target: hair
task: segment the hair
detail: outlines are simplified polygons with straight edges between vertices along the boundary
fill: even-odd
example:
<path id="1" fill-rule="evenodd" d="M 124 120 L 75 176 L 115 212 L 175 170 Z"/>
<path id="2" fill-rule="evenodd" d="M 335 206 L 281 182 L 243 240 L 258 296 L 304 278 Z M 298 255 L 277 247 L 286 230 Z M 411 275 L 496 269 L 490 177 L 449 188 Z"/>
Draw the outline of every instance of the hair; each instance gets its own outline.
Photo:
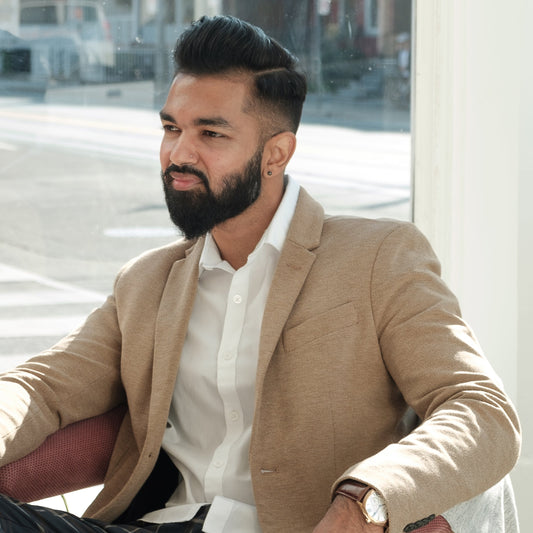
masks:
<path id="1" fill-rule="evenodd" d="M 251 75 L 253 82 L 252 107 L 259 103 L 262 118 L 269 117 L 271 121 L 272 135 L 287 130 L 296 132 L 300 122 L 307 86 L 305 75 L 297 69 L 298 59 L 272 38 L 266 35 L 262 29 L 237 18 L 229 16 L 220 16 L 210 17 L 204 16 L 187 28 L 178 38 L 174 52 L 175 74 L 182 73 L 195 76 L 237 74 Z"/>

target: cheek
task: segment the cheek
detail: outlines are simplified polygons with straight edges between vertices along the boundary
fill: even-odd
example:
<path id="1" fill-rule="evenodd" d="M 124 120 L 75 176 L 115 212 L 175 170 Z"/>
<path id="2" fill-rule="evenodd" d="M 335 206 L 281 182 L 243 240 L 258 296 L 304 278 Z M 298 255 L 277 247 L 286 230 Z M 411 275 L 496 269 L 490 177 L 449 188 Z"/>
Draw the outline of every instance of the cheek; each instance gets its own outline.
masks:
<path id="1" fill-rule="evenodd" d="M 168 148 L 167 143 L 163 142 L 161 143 L 159 155 L 161 167 L 162 169 L 166 169 L 169 165 L 170 161 L 170 151 Z"/>
<path id="2" fill-rule="evenodd" d="M 218 150 L 209 154 L 204 154 L 202 159 L 205 165 L 210 168 L 213 173 L 221 176 L 239 173 L 243 171 L 250 156 L 247 156 L 247 151 L 243 148 L 237 150 L 233 149 L 222 150 Z"/>

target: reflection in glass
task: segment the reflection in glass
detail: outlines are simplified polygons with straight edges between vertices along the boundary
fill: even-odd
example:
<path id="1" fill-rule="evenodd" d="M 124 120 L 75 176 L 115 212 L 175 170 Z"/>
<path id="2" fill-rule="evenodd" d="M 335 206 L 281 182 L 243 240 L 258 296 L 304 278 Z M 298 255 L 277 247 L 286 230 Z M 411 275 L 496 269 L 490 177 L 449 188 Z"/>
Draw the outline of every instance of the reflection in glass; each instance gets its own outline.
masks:
<path id="1" fill-rule="evenodd" d="M 149 248 L 170 242 L 176 236 L 167 215 L 160 184 L 158 150 L 161 134 L 158 114 L 172 77 L 171 50 L 182 28 L 202 15 L 231 14 L 255 23 L 296 53 L 308 75 L 310 89 L 299 134 L 299 146 L 288 171 L 331 212 L 410 219 L 410 138 L 411 0 L 3 0 L 0 9 L 0 325 L 0 361 L 34 353 L 69 331 L 110 289 L 115 274 L 125 261 Z"/>

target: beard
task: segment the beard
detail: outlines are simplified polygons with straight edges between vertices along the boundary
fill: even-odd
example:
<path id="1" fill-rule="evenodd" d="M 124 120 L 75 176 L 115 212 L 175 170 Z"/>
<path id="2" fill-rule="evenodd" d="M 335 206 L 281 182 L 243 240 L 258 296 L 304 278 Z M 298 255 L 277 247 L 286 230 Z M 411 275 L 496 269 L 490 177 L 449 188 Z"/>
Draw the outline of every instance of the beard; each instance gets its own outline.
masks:
<path id="1" fill-rule="evenodd" d="M 161 173 L 167 207 L 172 221 L 182 232 L 188 240 L 202 236 L 219 224 L 242 213 L 256 201 L 261 191 L 261 165 L 263 149 L 261 145 L 256 152 L 248 162 L 243 172 L 231 174 L 224 177 L 222 181 L 223 185 L 221 191 L 215 194 L 211 189 L 207 176 L 199 170 L 189 165 L 171 165 Z M 201 180 L 206 190 L 182 191 L 177 191 L 172 188 L 172 172 L 195 175 Z"/>

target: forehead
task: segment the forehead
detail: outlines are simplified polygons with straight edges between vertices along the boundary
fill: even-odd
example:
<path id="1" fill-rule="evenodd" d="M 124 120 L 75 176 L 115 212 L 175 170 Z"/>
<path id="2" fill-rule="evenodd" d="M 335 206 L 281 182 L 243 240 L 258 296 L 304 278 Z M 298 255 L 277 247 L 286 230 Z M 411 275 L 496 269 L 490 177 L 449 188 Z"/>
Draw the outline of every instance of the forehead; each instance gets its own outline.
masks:
<path id="1" fill-rule="evenodd" d="M 247 122 L 254 119 L 249 111 L 251 107 L 251 82 L 249 78 L 243 75 L 213 76 L 196 76 L 184 74 L 178 74 L 171 85 L 166 102 L 162 111 L 176 119 L 183 120 L 189 119 L 194 120 L 218 116 L 231 123 L 241 121 Z"/>

